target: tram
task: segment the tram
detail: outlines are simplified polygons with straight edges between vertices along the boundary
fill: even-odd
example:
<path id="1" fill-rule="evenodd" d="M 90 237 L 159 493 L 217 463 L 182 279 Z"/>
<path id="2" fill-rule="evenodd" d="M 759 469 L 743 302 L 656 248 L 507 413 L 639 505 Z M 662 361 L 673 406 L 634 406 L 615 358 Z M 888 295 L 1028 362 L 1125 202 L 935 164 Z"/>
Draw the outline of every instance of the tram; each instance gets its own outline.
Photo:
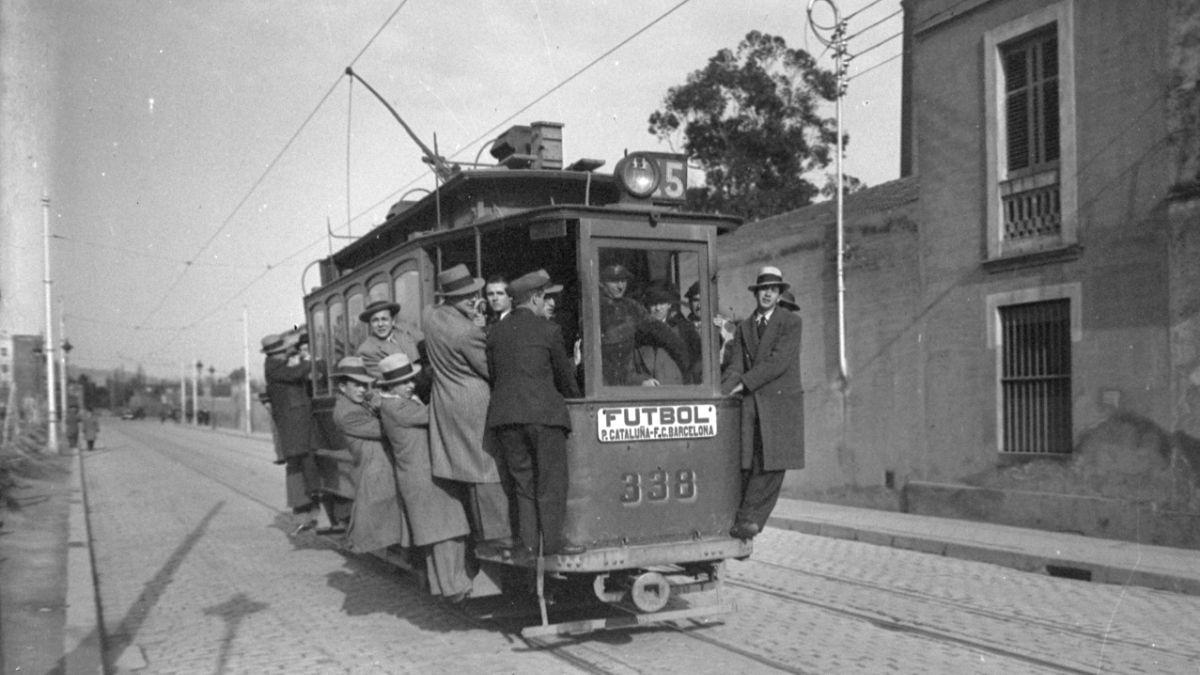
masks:
<path id="1" fill-rule="evenodd" d="M 612 628 L 612 619 L 553 624 L 548 617 L 546 584 L 558 579 L 591 585 L 597 599 L 632 608 L 623 622 L 646 623 L 731 611 L 732 603 L 719 596 L 725 560 L 749 556 L 752 543 L 728 536 L 740 495 L 739 401 L 720 394 L 717 334 L 700 329 L 700 362 L 687 379 L 649 387 L 622 375 L 621 353 L 602 325 L 601 270 L 619 264 L 630 273 L 628 294 L 634 297 L 654 286 L 683 290 L 698 284 L 702 326 L 711 327 L 716 300 L 716 237 L 741 225 L 737 218 L 682 211 L 688 171 L 682 155 L 631 152 L 618 162 L 612 174 L 598 172 L 603 161 L 583 159 L 563 167 L 561 123 L 539 122 L 510 128 L 490 144 L 497 165 L 454 170 L 418 201 L 396 203 L 383 223 L 317 264 L 321 283 L 304 297 L 313 359 L 314 409 L 326 456 L 346 447 L 330 419 L 334 399 L 333 366 L 367 336 L 367 326 L 356 319 L 365 306 L 380 299 L 400 304 L 396 327 L 421 340 L 421 308 L 434 302 L 434 279 L 441 270 L 464 263 L 477 278 L 502 275 L 510 280 L 541 267 L 563 288 L 554 318 L 562 328 L 568 355 L 577 347 L 582 398 L 567 401 L 572 428 L 568 441 L 569 481 L 563 539 L 583 545 L 583 553 L 540 556 L 519 562 L 487 550 L 474 551 L 481 570 L 471 597 L 506 591 L 504 568 L 522 567 L 535 574 L 542 624 L 525 629 L 526 636 Z M 714 592 L 718 600 L 697 606 L 672 601 L 689 592 Z"/>

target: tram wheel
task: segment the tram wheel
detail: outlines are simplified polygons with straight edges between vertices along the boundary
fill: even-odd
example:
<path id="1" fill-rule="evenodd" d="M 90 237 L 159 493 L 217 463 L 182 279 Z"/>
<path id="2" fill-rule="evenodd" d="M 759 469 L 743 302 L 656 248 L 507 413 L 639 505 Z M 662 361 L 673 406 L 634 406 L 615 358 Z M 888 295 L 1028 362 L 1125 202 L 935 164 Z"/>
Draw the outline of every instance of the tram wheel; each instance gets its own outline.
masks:
<path id="1" fill-rule="evenodd" d="M 636 608 L 642 612 L 651 613 L 661 610 L 670 601 L 671 587 L 669 581 L 661 574 L 657 572 L 645 572 L 635 578 L 630 593 L 631 600 Z"/>

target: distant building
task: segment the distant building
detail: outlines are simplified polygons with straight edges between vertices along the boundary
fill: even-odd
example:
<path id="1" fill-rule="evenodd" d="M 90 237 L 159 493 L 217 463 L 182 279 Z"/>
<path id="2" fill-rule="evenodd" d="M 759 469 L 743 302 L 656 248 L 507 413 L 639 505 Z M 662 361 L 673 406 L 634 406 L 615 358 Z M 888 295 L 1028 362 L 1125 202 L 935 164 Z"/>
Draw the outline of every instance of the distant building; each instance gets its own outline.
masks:
<path id="1" fill-rule="evenodd" d="M 791 479 L 790 489 L 806 497 L 1200 548 L 1200 116 L 1200 2 L 1136 4 L 1123 0 L 906 0 L 903 178 L 850 196 L 846 207 L 849 386 L 838 383 L 835 257 L 832 206 L 825 203 L 745 226 L 720 240 L 721 303 L 744 315 L 752 306 L 745 287 L 760 263 L 778 264 L 790 276 L 805 322 L 806 433 L 809 467 Z"/>

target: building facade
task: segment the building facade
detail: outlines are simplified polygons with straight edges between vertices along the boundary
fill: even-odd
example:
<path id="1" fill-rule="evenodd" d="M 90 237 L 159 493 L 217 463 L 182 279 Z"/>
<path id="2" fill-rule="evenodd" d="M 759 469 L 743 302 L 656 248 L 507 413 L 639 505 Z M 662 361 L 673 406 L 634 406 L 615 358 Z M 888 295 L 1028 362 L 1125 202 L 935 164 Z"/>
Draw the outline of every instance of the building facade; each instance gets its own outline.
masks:
<path id="1" fill-rule="evenodd" d="M 722 298 L 737 297 L 760 252 L 783 251 L 774 261 L 795 273 L 805 324 L 806 429 L 810 463 L 789 485 L 804 496 L 1200 548 L 1200 205 L 1196 82 L 1200 66 L 1200 2 L 1131 3 L 1120 0 L 907 0 L 903 179 L 851 196 L 846 216 L 848 382 L 837 379 L 835 332 L 832 229 L 818 206 L 744 227 L 722 249 Z M 810 238 L 806 248 L 764 245 L 759 237 L 774 228 Z M 877 204 L 885 191 L 913 193 L 900 205 Z"/>

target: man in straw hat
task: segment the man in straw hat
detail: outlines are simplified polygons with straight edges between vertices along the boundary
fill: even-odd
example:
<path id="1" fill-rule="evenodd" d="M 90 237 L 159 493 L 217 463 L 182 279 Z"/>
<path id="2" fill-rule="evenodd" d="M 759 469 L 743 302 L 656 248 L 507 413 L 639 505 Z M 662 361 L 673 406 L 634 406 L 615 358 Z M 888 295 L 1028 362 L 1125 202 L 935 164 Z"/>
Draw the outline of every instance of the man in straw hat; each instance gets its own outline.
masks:
<path id="1" fill-rule="evenodd" d="M 310 374 L 310 362 L 299 355 L 300 334 L 294 331 L 280 335 L 269 335 L 263 338 L 264 370 L 268 406 L 272 418 L 276 453 L 285 465 L 286 503 L 300 519 L 296 532 L 316 527 L 319 510 L 317 495 L 321 486 L 320 476 L 313 451 L 311 398 L 307 387 Z"/>
<path id="2" fill-rule="evenodd" d="M 427 408 L 414 394 L 415 378 L 422 369 L 401 352 L 386 357 L 379 363 L 381 374 L 375 383 L 380 392 L 379 413 L 384 433 L 392 449 L 396 470 L 396 480 L 411 532 L 411 543 L 424 553 L 426 571 L 431 593 L 459 602 L 469 594 L 472 582 L 466 571 L 466 538 L 470 531 L 457 484 L 431 476 L 428 436 L 429 417 Z"/>
<path id="3" fill-rule="evenodd" d="M 762 530 L 777 501 L 786 470 L 802 468 L 804 463 L 803 398 L 799 368 L 801 341 L 801 321 L 798 315 L 786 310 L 777 311 L 780 295 L 789 288 L 778 268 L 767 266 L 760 269 L 756 283 L 748 287 L 756 299 L 755 311 L 737 326 L 728 366 L 722 377 L 722 389 L 726 394 L 742 396 L 741 424 L 742 497 L 730 535 L 744 539 L 751 539 Z"/>
<path id="4" fill-rule="evenodd" d="M 485 446 L 486 413 L 490 399 L 485 332 L 475 322 L 478 312 L 479 291 L 485 285 L 482 279 L 472 277 L 465 265 L 459 264 L 438 273 L 436 294 L 441 298 L 440 304 L 425 308 L 422 322 L 427 355 L 433 373 L 430 400 L 430 451 L 433 476 L 461 482 L 466 488 L 473 533 L 477 540 L 506 539 L 510 534 L 508 503 L 495 459 Z"/>
<path id="5" fill-rule="evenodd" d="M 346 536 L 350 549 L 356 552 L 368 552 L 394 545 L 407 546 L 411 543 L 392 463 L 385 449 L 382 427 L 375 411 L 367 401 L 367 393 L 374 380 L 367 372 L 360 357 L 348 356 L 338 362 L 334 374 L 338 389 L 333 411 L 333 422 L 345 438 L 354 459 L 354 473 L 355 495 Z"/>
<path id="6" fill-rule="evenodd" d="M 562 291 L 562 286 L 553 284 L 545 271 L 540 269 L 515 279 L 508 285 L 516 306 L 508 318 L 493 326 L 487 340 L 487 357 L 493 380 L 493 390 L 486 423 L 494 433 L 503 451 L 517 507 L 518 537 L 516 554 L 526 556 L 536 552 L 574 554 L 583 553 L 583 548 L 565 541 L 562 533 L 568 485 L 566 444 L 571 425 L 564 399 L 581 397 L 559 327 L 549 320 L 546 295 Z"/>
<path id="7" fill-rule="evenodd" d="M 399 330 L 395 324 L 395 318 L 401 308 L 399 304 L 385 300 L 377 300 L 369 304 L 359 315 L 359 321 L 368 324 L 369 334 L 356 349 L 356 355 L 361 357 L 371 376 L 379 376 L 379 361 L 390 354 L 404 353 L 414 362 L 419 360 L 417 341 L 406 331 Z"/>

